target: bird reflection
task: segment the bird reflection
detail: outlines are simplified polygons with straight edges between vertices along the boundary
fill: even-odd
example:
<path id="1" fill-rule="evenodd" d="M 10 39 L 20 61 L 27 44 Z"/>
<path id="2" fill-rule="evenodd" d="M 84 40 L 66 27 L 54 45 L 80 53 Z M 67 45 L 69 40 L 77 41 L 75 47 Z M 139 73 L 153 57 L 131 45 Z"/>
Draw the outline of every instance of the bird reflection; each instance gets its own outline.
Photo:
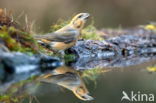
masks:
<path id="1" fill-rule="evenodd" d="M 62 66 L 55 69 L 55 70 L 50 73 L 48 73 L 43 76 L 42 75 L 40 79 L 39 79 L 41 82 L 52 83 L 56 84 L 65 88 L 72 91 L 75 95 L 77 97 L 82 100 L 87 101 L 93 100 L 93 97 L 90 96 L 89 93 L 88 89 L 86 88 L 85 84 L 80 76 L 77 71 L 73 69 L 70 67 L 64 66 Z"/>

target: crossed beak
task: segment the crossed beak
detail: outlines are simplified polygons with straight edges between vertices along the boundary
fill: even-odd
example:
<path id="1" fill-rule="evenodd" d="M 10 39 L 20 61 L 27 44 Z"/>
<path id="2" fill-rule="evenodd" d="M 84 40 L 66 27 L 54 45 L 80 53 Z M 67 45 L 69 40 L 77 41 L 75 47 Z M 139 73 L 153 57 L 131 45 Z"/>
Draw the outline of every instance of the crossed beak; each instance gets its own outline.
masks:
<path id="1" fill-rule="evenodd" d="M 84 94 L 86 95 L 81 96 L 84 101 L 90 101 L 94 100 L 94 98 L 88 94 Z"/>
<path id="2" fill-rule="evenodd" d="M 89 13 L 85 13 L 83 17 L 83 19 L 87 20 L 90 16 L 90 14 Z"/>

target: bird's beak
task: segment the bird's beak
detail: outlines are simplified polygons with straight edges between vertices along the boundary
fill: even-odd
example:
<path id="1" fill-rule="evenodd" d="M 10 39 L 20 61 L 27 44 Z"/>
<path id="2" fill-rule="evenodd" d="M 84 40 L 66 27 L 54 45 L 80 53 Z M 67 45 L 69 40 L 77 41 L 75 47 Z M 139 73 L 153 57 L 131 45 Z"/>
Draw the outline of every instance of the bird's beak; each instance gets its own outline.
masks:
<path id="1" fill-rule="evenodd" d="M 90 17 L 90 14 L 89 13 L 85 13 L 83 18 L 86 20 Z"/>
<path id="2" fill-rule="evenodd" d="M 90 101 L 94 100 L 94 98 L 88 94 L 86 94 L 82 96 L 82 100 L 86 101 Z"/>

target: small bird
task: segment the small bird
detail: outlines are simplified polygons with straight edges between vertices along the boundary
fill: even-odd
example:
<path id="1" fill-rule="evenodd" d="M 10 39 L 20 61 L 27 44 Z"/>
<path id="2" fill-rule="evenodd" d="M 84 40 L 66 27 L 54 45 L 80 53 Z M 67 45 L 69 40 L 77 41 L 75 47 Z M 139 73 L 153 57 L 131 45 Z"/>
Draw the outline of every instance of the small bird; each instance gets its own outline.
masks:
<path id="1" fill-rule="evenodd" d="M 90 101 L 93 100 L 93 97 L 90 96 L 88 91 L 85 85 L 85 84 L 78 73 L 73 69 L 69 67 L 65 66 L 62 66 L 55 69 L 55 70 L 50 73 L 47 74 L 40 77 L 39 80 L 41 82 L 49 83 L 53 83 L 68 89 L 69 90 L 71 90 L 75 95 L 77 97 L 82 100 L 86 101 Z"/>
<path id="2" fill-rule="evenodd" d="M 75 44 L 79 37 L 81 33 L 81 31 L 85 24 L 87 20 L 90 15 L 89 13 L 80 13 L 78 14 L 74 17 L 73 18 L 70 23 L 65 26 L 62 28 L 52 33 L 51 33 L 44 35 L 36 35 L 35 37 L 40 43 L 48 45 L 52 48 L 52 50 L 56 51 L 65 50 L 75 45 Z"/>

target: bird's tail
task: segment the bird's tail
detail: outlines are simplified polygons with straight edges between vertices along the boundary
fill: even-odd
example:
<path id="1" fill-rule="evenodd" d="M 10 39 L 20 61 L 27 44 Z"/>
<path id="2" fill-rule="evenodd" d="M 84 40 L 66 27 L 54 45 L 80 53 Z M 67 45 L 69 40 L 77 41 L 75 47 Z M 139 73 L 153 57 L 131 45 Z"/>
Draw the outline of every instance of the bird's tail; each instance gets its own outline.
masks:
<path id="1" fill-rule="evenodd" d="M 43 35 L 34 35 L 34 37 L 33 35 L 34 39 L 42 39 L 43 37 Z"/>

